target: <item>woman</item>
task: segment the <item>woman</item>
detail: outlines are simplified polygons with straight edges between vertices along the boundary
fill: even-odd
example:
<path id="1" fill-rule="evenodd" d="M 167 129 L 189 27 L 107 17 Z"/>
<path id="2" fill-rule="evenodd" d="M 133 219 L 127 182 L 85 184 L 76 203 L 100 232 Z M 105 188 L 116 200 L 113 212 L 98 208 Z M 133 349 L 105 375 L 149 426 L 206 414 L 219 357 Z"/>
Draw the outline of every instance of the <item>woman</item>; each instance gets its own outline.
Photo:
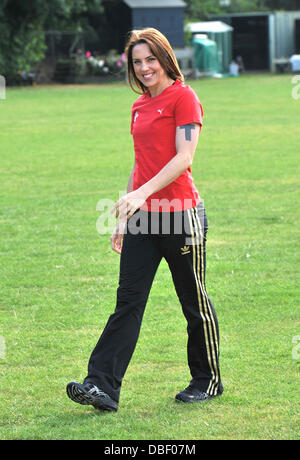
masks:
<path id="1" fill-rule="evenodd" d="M 155 29 L 150 28 L 132 32 L 126 46 L 129 84 L 134 91 L 136 86 L 142 94 L 132 106 L 131 132 L 134 140 L 135 162 L 129 178 L 127 193 L 114 206 L 113 210 L 118 218 L 118 225 L 111 238 L 112 249 L 121 255 L 119 283 L 115 313 L 111 315 L 90 358 L 87 376 L 82 384 L 71 381 L 67 386 L 67 394 L 74 402 L 92 405 L 98 409 L 117 410 L 122 380 L 136 345 L 147 300 L 156 271 L 162 258 L 166 259 L 171 271 L 176 291 L 188 324 L 188 362 L 192 378 L 188 387 L 176 395 L 175 400 L 185 402 L 202 402 L 221 394 L 223 390 L 219 368 L 219 337 L 217 320 L 214 308 L 205 290 L 205 247 L 207 223 L 204 207 L 192 179 L 191 166 L 202 124 L 202 107 L 194 91 L 183 83 L 183 78 L 172 49 L 166 37 Z"/>

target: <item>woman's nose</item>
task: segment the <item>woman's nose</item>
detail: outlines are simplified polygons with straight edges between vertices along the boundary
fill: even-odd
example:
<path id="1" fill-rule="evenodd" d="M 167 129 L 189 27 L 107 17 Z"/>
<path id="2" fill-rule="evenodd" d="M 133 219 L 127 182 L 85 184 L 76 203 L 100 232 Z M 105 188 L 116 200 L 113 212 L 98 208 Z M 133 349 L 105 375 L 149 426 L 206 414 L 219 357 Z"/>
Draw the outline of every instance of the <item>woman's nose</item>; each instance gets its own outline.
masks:
<path id="1" fill-rule="evenodd" d="M 141 70 L 145 70 L 148 69 L 148 65 L 147 61 L 142 61 L 141 66 Z"/>

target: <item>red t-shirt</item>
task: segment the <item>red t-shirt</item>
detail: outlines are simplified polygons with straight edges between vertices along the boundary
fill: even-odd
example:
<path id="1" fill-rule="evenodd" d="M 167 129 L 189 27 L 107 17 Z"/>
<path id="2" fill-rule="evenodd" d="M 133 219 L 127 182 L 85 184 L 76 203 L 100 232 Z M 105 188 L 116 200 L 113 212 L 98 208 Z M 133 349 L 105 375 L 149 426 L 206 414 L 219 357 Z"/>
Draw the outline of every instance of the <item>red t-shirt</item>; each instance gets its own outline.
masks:
<path id="1" fill-rule="evenodd" d="M 159 95 L 152 98 L 148 92 L 139 97 L 135 102 L 132 107 L 131 132 L 133 136 L 136 165 L 133 180 L 133 190 L 137 189 L 151 179 L 177 154 L 175 140 L 176 127 L 192 123 L 202 124 L 203 112 L 199 99 L 193 89 L 177 79 L 174 84 L 168 87 Z M 149 211 L 180 211 L 194 207 L 199 203 L 200 199 L 198 192 L 194 184 L 190 167 L 180 175 L 180 176 L 167 186 L 150 196 L 141 209 Z"/>

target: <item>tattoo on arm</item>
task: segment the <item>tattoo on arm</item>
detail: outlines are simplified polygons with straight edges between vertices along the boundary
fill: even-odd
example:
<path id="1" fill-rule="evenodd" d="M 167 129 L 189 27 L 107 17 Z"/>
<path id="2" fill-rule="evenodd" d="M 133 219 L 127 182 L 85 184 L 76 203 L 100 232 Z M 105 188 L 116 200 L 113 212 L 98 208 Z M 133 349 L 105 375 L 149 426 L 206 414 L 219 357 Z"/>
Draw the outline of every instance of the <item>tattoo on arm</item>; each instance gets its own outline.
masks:
<path id="1" fill-rule="evenodd" d="M 180 126 L 180 129 L 184 129 L 185 131 L 185 140 L 190 141 L 191 141 L 191 130 L 196 128 L 194 124 L 187 124 L 185 125 Z"/>

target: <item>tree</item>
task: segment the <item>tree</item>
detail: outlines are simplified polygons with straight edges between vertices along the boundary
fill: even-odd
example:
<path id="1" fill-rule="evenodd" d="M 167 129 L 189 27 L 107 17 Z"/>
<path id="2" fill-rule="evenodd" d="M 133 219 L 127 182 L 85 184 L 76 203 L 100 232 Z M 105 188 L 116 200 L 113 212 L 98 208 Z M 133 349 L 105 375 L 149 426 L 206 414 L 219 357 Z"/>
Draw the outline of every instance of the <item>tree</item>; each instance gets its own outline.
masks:
<path id="1" fill-rule="evenodd" d="M 233 13 L 254 12 L 259 11 L 282 10 L 299 10 L 299 0 L 230 0 L 228 3 L 220 0 L 185 0 L 187 7 L 185 12 L 188 19 L 197 21 L 202 20 L 208 20 L 211 16 L 220 14 Z"/>
<path id="2" fill-rule="evenodd" d="M 87 20 L 86 16 L 88 13 L 101 12 L 101 0 L 52 0 L 50 3 L 43 0 L 2 0 L 0 6 L 0 74 L 4 76 L 8 83 L 14 83 L 17 79 L 20 72 L 28 72 L 34 69 L 35 65 L 42 60 L 45 54 L 46 47 L 45 42 L 45 30 L 55 28 L 67 30 L 79 30 L 86 25 Z"/>
<path id="3" fill-rule="evenodd" d="M 227 13 L 242 12 L 248 12 L 261 10 L 263 7 L 264 1 L 258 0 L 231 0 L 228 5 L 223 3 L 219 0 L 185 0 L 187 5 L 186 12 L 187 17 L 191 20 L 208 20 L 210 16 L 215 15 Z"/>
<path id="4" fill-rule="evenodd" d="M 265 0 L 265 4 L 266 10 L 299 10 L 300 5 L 299 4 L 299 0 Z"/>

